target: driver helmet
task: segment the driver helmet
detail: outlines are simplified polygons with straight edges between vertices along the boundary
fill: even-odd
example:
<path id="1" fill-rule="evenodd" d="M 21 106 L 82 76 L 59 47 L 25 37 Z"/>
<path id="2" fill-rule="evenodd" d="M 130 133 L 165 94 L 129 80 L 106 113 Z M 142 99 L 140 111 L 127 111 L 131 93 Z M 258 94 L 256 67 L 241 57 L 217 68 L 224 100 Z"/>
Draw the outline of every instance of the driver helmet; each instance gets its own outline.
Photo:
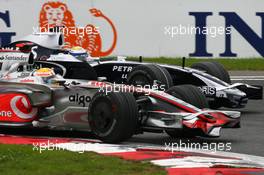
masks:
<path id="1" fill-rule="evenodd" d="M 48 83 L 50 79 L 54 78 L 56 74 L 55 73 L 53 69 L 49 68 L 41 68 L 37 70 L 33 73 L 33 76 L 42 78 L 44 81 L 44 82 Z"/>
<path id="2" fill-rule="evenodd" d="M 74 46 L 76 47 L 72 47 L 69 52 L 69 54 L 80 60 L 85 60 L 88 56 L 89 58 L 89 55 L 87 51 L 83 48 L 79 46 Z"/>

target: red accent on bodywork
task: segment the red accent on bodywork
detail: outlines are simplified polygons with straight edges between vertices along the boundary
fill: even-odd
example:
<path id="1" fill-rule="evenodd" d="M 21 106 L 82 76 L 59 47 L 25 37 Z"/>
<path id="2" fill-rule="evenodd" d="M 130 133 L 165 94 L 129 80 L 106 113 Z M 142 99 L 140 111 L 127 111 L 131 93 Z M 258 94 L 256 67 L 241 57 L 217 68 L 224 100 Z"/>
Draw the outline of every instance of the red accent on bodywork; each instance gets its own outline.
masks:
<path id="1" fill-rule="evenodd" d="M 32 107 L 30 101 L 26 95 L 17 93 L 9 93 L 5 94 L 0 94 L 0 122 L 28 122 L 32 121 L 37 117 L 37 113 L 35 108 Z"/>
<path id="2" fill-rule="evenodd" d="M 202 130 L 204 133 L 208 133 L 213 127 L 223 126 L 231 121 L 235 120 L 228 117 L 224 114 L 219 112 L 212 112 L 208 114 L 214 118 L 212 119 L 208 118 L 204 115 L 202 114 L 198 116 L 196 116 L 200 119 L 198 120 L 193 123 L 188 123 L 188 121 L 185 122 L 183 119 L 183 125 L 191 129 L 197 128 Z M 165 97 L 159 94 L 154 93 L 150 93 L 150 96 L 163 100 L 176 106 L 182 109 L 186 112 L 194 113 L 199 112 L 194 109 L 188 106 L 183 105 L 179 103 L 178 102 Z"/>
<path id="3" fill-rule="evenodd" d="M 88 84 L 92 86 L 99 87 L 104 87 L 111 86 L 111 85 L 104 82 L 96 81 L 89 81 Z"/>
<path id="4" fill-rule="evenodd" d="M 217 127 L 217 126 L 221 127 L 233 120 L 233 119 L 228 118 L 226 115 L 219 112 L 215 112 L 213 113 L 209 113 L 209 115 L 210 115 L 214 118 L 214 122 L 209 122 L 209 121 L 204 119 L 204 117 L 207 117 L 203 115 L 198 116 L 199 120 L 198 120 L 193 123 L 188 123 L 188 121 L 183 121 L 183 124 L 187 127 L 191 129 L 193 128 L 197 128 L 201 129 L 204 133 L 208 133 L 213 127 Z"/>
<path id="5" fill-rule="evenodd" d="M 20 43 L 16 44 L 16 47 L 21 47 L 34 45 L 34 43 L 30 42 L 23 42 L 25 43 Z"/>
<path id="6" fill-rule="evenodd" d="M 16 47 L 23 47 L 27 44 L 23 43 L 20 43 L 16 44 Z"/>

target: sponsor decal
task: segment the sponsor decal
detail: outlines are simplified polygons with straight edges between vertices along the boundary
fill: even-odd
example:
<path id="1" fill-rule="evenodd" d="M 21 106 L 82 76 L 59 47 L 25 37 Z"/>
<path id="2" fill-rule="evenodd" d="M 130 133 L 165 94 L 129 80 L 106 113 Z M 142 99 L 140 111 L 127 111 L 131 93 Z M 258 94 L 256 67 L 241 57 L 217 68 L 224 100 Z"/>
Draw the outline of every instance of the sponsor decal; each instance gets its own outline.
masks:
<path id="1" fill-rule="evenodd" d="M 12 56 L 6 55 L 5 58 L 5 60 L 12 61 L 26 61 L 27 59 L 28 58 L 23 55 L 17 56 Z"/>
<path id="2" fill-rule="evenodd" d="M 16 116 L 22 119 L 26 119 L 25 120 L 33 118 L 37 113 L 37 109 L 32 109 L 32 108 L 28 99 L 23 96 L 20 95 L 13 97 L 10 102 L 10 104 L 11 108 Z"/>
<path id="3" fill-rule="evenodd" d="M 69 101 L 72 102 L 77 103 L 75 104 L 82 105 L 83 107 L 87 106 L 85 105 L 90 102 L 92 98 L 89 96 L 84 95 L 80 95 L 77 93 L 78 94 L 70 95 L 69 97 Z"/>
<path id="4" fill-rule="evenodd" d="M 20 47 L 2 47 L 0 50 L 0 52 L 10 51 L 10 52 L 14 51 L 12 52 L 20 51 L 19 48 Z"/>
<path id="5" fill-rule="evenodd" d="M 18 77 L 18 78 L 22 78 L 30 76 L 30 73 L 28 72 L 21 72 L 20 76 L 19 74 Z"/>
<path id="6" fill-rule="evenodd" d="M 9 61 L 27 61 L 28 57 L 28 55 L 21 53 L 11 53 L 7 54 L 9 53 L 5 53 L 0 56 L 0 60 Z"/>
<path id="7" fill-rule="evenodd" d="M 127 73 L 131 72 L 133 68 L 132 66 L 121 66 L 115 65 L 114 67 L 113 65 L 112 71 L 115 72 L 123 72 L 123 74 L 121 76 L 122 79 L 127 79 Z"/>
<path id="8" fill-rule="evenodd" d="M 0 105 L 0 121 L 5 121 L 20 122 L 31 121 L 36 117 L 37 113 L 37 108 L 33 108 L 31 105 L 29 100 L 26 95 L 22 94 L 12 93 L 10 94 L 1 94 L 0 97 L 1 104 Z"/>
<path id="9" fill-rule="evenodd" d="M 114 71 L 121 72 L 131 72 L 133 68 L 132 66 L 120 66 L 115 65 L 115 67 L 114 65 L 112 69 L 113 73 Z"/>
<path id="10" fill-rule="evenodd" d="M 67 48 L 70 48 L 76 46 L 81 46 L 89 52 L 91 56 L 96 57 L 101 57 L 110 55 L 113 51 L 116 45 L 117 39 L 117 32 L 113 23 L 108 17 L 103 14 L 100 10 L 93 8 L 89 10 L 94 17 L 103 19 L 111 26 L 113 33 L 113 40 L 112 44 L 106 51 L 102 51 L 102 38 L 99 32 L 98 33 L 98 28 L 91 24 L 87 24 L 86 27 L 76 27 L 75 21 L 72 13 L 69 7 L 64 3 L 56 1 L 44 3 L 41 9 L 39 17 L 39 22 L 40 32 L 45 32 L 51 29 L 55 30 L 54 26 L 62 29 L 64 36 L 65 43 Z M 67 31 L 70 29 L 70 32 Z"/>
<path id="11" fill-rule="evenodd" d="M 264 56 L 264 47 L 263 43 L 264 39 L 264 35 L 263 33 L 260 37 L 237 13 L 233 12 L 219 12 L 219 15 L 225 18 L 225 28 L 229 28 L 232 27 L 231 32 L 231 33 L 227 32 L 225 32 L 225 50 L 224 52 L 219 54 L 220 57 L 237 57 L 237 53 L 233 52 L 231 47 L 232 45 L 231 38 L 233 38 L 232 36 L 232 29 L 236 29 L 239 33 L 263 58 Z M 213 57 L 213 54 L 207 51 L 207 45 L 206 41 L 208 36 L 204 33 L 201 34 L 197 33 L 195 35 L 195 50 L 194 52 L 189 54 L 190 57 Z M 196 28 L 202 29 L 206 27 L 207 27 L 207 19 L 208 17 L 213 15 L 213 12 L 189 12 L 189 15 L 194 17 L 195 19 Z M 257 12 L 256 15 L 257 16 L 256 21 L 258 19 L 261 23 L 262 28 L 260 30 L 264 31 L 264 13 L 262 12 Z"/>
<path id="12" fill-rule="evenodd" d="M 203 87 L 198 87 L 201 91 L 203 93 L 207 96 L 215 96 L 216 94 L 216 88 L 208 86 L 201 86 Z"/>
<path id="13" fill-rule="evenodd" d="M 55 74 L 53 70 L 49 68 L 42 68 L 38 70 L 34 73 L 34 76 L 43 77 L 50 77 L 54 75 L 55 75 Z"/>
<path id="14" fill-rule="evenodd" d="M 20 81 L 20 82 L 25 83 L 34 83 L 35 82 L 34 79 L 23 79 L 21 80 Z"/>
<path id="15" fill-rule="evenodd" d="M 12 112 L 11 111 L 7 111 L 4 110 L 0 111 L 0 117 L 11 117 L 12 116 Z"/>
<path id="16" fill-rule="evenodd" d="M 96 81 L 90 81 L 89 80 L 88 85 L 94 86 L 103 87 L 111 86 L 111 85 L 104 82 Z"/>

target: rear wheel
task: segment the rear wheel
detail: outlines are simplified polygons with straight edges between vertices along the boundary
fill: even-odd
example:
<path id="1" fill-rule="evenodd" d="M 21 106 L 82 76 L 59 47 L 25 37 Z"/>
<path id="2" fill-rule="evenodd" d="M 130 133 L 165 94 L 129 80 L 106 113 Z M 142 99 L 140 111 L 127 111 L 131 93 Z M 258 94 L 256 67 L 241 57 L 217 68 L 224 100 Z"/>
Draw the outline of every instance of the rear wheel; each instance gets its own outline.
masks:
<path id="1" fill-rule="evenodd" d="M 231 82 L 230 76 L 229 74 L 221 64 L 217 62 L 198 62 L 200 63 L 195 63 L 190 67 L 199 70 L 204 71 L 209 74 L 216 77 L 221 80 L 225 82 L 230 84 Z"/>
<path id="2" fill-rule="evenodd" d="M 101 140 L 105 142 L 111 143 L 115 143 L 123 141 L 130 138 L 135 132 L 137 126 L 138 114 L 137 104 L 134 96 L 130 93 L 124 93 L 120 92 L 116 93 L 112 92 L 107 94 L 103 93 L 97 93 L 93 98 L 90 104 L 88 114 L 88 120 L 92 131 L 95 135 L 97 137 Z"/>
<path id="3" fill-rule="evenodd" d="M 166 91 L 169 94 L 184 101 L 197 107 L 201 109 L 205 108 L 209 108 L 209 106 L 205 96 L 198 88 L 192 85 L 178 85 L 180 86 L 176 86 L 172 87 Z M 165 131 L 167 134 L 173 138 L 177 138 L 182 137 L 188 138 L 195 137 L 195 135 L 197 135 L 196 131 L 188 129 L 189 128 L 182 128 L 184 129 L 167 130 Z"/>
<path id="4" fill-rule="evenodd" d="M 174 85 L 171 77 L 168 71 L 164 68 L 158 65 L 152 64 L 145 64 L 147 65 L 142 65 L 136 66 L 128 76 L 127 80 L 128 84 L 135 85 L 135 86 L 138 85 L 143 86 L 148 85 L 153 86 L 154 82 L 154 80 L 157 80 L 159 85 L 159 90 L 164 90 L 169 88 Z"/>

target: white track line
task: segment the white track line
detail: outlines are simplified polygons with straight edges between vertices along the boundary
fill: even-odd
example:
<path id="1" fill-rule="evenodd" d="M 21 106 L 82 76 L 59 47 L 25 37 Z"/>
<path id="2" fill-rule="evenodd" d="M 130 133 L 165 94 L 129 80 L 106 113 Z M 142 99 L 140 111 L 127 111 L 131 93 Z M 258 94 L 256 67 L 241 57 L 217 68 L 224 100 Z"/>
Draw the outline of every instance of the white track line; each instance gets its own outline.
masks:
<path id="1" fill-rule="evenodd" d="M 236 81 L 241 81 L 245 80 L 254 81 L 263 81 L 264 80 L 264 76 L 245 76 L 241 75 L 243 76 L 231 76 L 231 80 Z"/>
<path id="2" fill-rule="evenodd" d="M 264 81 L 264 79 L 230 79 L 233 81 Z"/>

